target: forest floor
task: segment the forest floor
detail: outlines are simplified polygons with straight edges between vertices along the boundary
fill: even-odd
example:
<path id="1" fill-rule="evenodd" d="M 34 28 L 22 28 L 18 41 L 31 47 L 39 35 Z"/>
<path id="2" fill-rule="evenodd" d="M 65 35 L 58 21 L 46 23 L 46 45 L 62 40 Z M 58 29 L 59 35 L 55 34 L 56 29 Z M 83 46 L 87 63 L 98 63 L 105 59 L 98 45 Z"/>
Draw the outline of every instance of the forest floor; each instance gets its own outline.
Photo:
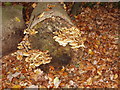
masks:
<path id="1" fill-rule="evenodd" d="M 29 69 L 28 64 L 23 60 L 18 60 L 12 53 L 8 55 L 3 57 L 0 61 L 2 64 L 2 73 L 0 77 L 2 88 L 58 88 L 56 87 L 65 88 L 118 88 L 120 81 L 118 81 L 118 77 L 120 72 L 118 69 L 118 65 L 120 64 L 119 60 L 118 45 L 119 35 L 118 31 L 119 23 L 119 13 L 118 8 L 112 8 L 112 6 L 108 7 L 106 7 L 99 6 L 93 8 L 87 7 L 82 7 L 81 12 L 81 13 L 76 16 L 70 16 L 75 18 L 73 21 L 81 32 L 82 33 L 82 37 L 85 38 L 85 48 L 84 48 L 82 57 L 79 57 L 81 53 L 79 53 L 79 50 L 75 51 L 71 62 L 66 66 L 62 66 L 62 69 L 58 70 L 55 69 L 54 66 L 49 66 L 49 69 L 47 73 L 41 70 L 40 68 L 35 70 Z"/>

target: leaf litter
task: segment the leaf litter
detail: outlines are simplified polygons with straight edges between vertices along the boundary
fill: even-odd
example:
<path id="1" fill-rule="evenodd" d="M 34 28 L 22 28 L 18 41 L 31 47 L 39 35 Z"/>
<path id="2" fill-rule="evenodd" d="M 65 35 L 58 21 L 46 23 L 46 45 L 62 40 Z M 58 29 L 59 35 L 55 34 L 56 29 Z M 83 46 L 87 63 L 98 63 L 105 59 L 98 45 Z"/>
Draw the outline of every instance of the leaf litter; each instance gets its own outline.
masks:
<path id="1" fill-rule="evenodd" d="M 42 59 L 41 54 L 43 53 L 44 57 L 50 59 L 49 54 L 47 55 L 48 52 L 40 52 L 42 51 L 36 50 L 30 51 L 30 44 L 26 42 L 22 43 L 19 44 L 18 49 L 20 49 L 19 52 L 12 53 L 6 56 L 2 57 L 2 75 L 1 73 L 2 81 L 2 87 L 0 88 L 118 88 L 119 83 L 118 78 L 119 73 L 118 68 L 119 53 L 118 52 L 118 26 L 119 22 L 118 15 L 119 17 L 118 9 L 116 8 L 111 9 L 101 7 L 95 8 L 83 7 L 81 13 L 74 17 L 76 18 L 74 21 L 82 34 L 81 37 L 85 38 L 84 43 L 83 56 L 79 57 L 80 52 L 79 54 L 74 53 L 72 54 L 76 54 L 72 58 L 72 62 L 68 65 L 64 67 L 60 70 L 55 70 L 54 66 L 49 66 L 49 70 L 47 73 L 43 72 L 40 68 L 36 69 L 35 67 L 30 68 L 29 69 L 30 65 L 35 65 L 31 62 L 33 61 L 28 62 L 24 61 L 27 59 L 27 61 L 31 58 L 35 58 L 30 60 L 38 60 Z M 34 31 L 28 32 L 27 30 L 26 33 L 29 33 L 34 34 L 38 32 Z M 30 56 L 33 54 L 30 53 L 36 53 L 37 57 L 34 56 Z M 77 52 L 82 49 L 80 48 L 75 51 Z M 27 38 L 24 38 L 23 41 L 27 41 Z M 40 65 L 46 62 L 41 62 L 39 65 Z M 37 5 L 33 4 L 33 8 Z M 26 52 L 26 48 L 28 52 L 29 51 L 29 53 Z M 48 6 L 51 7 L 55 7 L 53 6 Z M 14 55 L 18 55 L 17 57 Z M 24 57 L 29 57 L 27 58 Z"/>

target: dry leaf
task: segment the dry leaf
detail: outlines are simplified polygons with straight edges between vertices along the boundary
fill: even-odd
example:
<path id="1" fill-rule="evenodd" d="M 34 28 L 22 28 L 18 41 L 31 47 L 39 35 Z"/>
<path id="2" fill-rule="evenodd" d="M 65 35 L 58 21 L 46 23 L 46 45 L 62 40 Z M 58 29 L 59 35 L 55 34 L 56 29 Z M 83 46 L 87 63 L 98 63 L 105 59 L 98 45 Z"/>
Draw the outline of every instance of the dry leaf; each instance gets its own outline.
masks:
<path id="1" fill-rule="evenodd" d="M 28 88 L 38 88 L 38 85 L 30 85 L 29 87 L 25 87 Z"/>
<path id="2" fill-rule="evenodd" d="M 97 73 L 100 75 L 102 75 L 101 71 L 98 70 Z"/>
<path id="3" fill-rule="evenodd" d="M 11 75 L 14 77 L 16 77 L 22 73 L 20 72 L 15 72 L 15 73 Z"/>
<path id="4" fill-rule="evenodd" d="M 15 85 L 11 88 L 21 88 L 21 86 L 19 85 Z"/>
<path id="5" fill-rule="evenodd" d="M 88 80 L 87 78 L 87 83 L 88 85 L 92 85 L 92 79 L 91 76 Z"/>
<path id="6" fill-rule="evenodd" d="M 58 88 L 61 82 L 58 77 L 55 77 L 53 82 L 56 89 L 57 88 Z"/>
<path id="7" fill-rule="evenodd" d="M 18 22 L 22 21 L 17 17 L 15 17 L 15 20 Z"/>
<path id="8" fill-rule="evenodd" d="M 54 67 L 53 66 L 49 66 L 50 71 L 51 70 L 54 70 Z"/>
<path id="9" fill-rule="evenodd" d="M 114 77 L 114 79 L 117 79 L 118 78 L 118 74 L 115 74 Z"/>
<path id="10" fill-rule="evenodd" d="M 94 53 L 90 48 L 88 51 L 88 54 L 93 55 Z"/>
<path id="11" fill-rule="evenodd" d="M 60 86 L 61 87 L 65 87 L 66 84 L 64 83 L 60 83 L 59 87 Z"/>

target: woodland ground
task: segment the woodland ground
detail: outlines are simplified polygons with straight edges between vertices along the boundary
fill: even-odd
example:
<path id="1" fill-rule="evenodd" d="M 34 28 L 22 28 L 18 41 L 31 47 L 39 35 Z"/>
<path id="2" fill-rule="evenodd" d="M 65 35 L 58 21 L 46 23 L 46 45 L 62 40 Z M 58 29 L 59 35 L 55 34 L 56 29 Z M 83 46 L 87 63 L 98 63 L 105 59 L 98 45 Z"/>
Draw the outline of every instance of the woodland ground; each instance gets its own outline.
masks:
<path id="1" fill-rule="evenodd" d="M 30 69 L 30 71 L 26 62 L 22 60 L 21 61 L 16 58 L 12 53 L 3 57 L 2 58 L 2 74 L 0 75 L 2 82 L 0 82 L 2 86 L 2 88 L 38 88 L 53 88 L 57 87 L 64 88 L 118 88 L 120 82 L 118 80 L 118 76 L 119 72 L 118 67 L 119 62 L 118 43 L 119 35 L 118 31 L 119 23 L 119 12 L 117 7 L 115 7 L 111 4 L 106 4 L 103 6 L 99 5 L 102 3 L 98 3 L 91 7 L 89 6 L 85 6 L 85 2 L 81 8 L 81 12 L 77 15 L 72 15 L 71 16 L 70 11 L 72 4 L 73 3 L 67 3 L 65 9 L 74 22 L 81 32 L 82 33 L 82 37 L 85 38 L 85 47 L 83 51 L 84 51 L 82 57 L 79 57 L 81 53 L 80 54 L 78 50 L 74 52 L 74 56 L 71 57 L 72 59 L 71 63 L 68 63 L 70 64 L 61 68 L 63 69 L 57 70 L 53 67 L 55 66 L 49 66 L 49 68 L 48 72 L 45 72 L 40 69 L 36 69 L 34 70 Z"/>

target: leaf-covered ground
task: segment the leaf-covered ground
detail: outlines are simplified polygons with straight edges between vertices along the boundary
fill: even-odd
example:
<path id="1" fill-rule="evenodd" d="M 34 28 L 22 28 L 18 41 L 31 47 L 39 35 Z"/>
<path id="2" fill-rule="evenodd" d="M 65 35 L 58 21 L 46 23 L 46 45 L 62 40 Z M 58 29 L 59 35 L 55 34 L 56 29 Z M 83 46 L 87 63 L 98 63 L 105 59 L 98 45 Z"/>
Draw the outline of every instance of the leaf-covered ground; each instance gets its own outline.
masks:
<path id="1" fill-rule="evenodd" d="M 2 88 L 60 88 L 73 88 L 71 87 L 78 88 L 118 88 L 119 84 L 118 77 L 119 72 L 118 67 L 119 61 L 118 44 L 119 34 L 118 36 L 119 18 L 119 13 L 118 8 L 105 7 L 99 6 L 97 6 L 93 8 L 87 7 L 82 7 L 82 9 L 81 13 L 76 16 L 72 16 L 76 18 L 73 21 L 77 26 L 80 30 L 82 34 L 82 36 L 85 40 L 84 45 L 85 43 L 85 48 L 83 49 L 83 53 L 79 53 L 81 49 L 75 50 L 73 56 L 72 55 L 72 60 L 70 64 L 66 66 L 62 66 L 62 70 L 56 70 L 53 66 L 49 66 L 49 69 L 47 73 L 46 73 L 39 68 L 35 69 L 29 69 L 28 63 L 23 60 L 18 60 L 13 54 L 13 53 L 3 57 L 0 61 L 2 60 L 2 74 L 0 79 L 2 82 Z"/>

